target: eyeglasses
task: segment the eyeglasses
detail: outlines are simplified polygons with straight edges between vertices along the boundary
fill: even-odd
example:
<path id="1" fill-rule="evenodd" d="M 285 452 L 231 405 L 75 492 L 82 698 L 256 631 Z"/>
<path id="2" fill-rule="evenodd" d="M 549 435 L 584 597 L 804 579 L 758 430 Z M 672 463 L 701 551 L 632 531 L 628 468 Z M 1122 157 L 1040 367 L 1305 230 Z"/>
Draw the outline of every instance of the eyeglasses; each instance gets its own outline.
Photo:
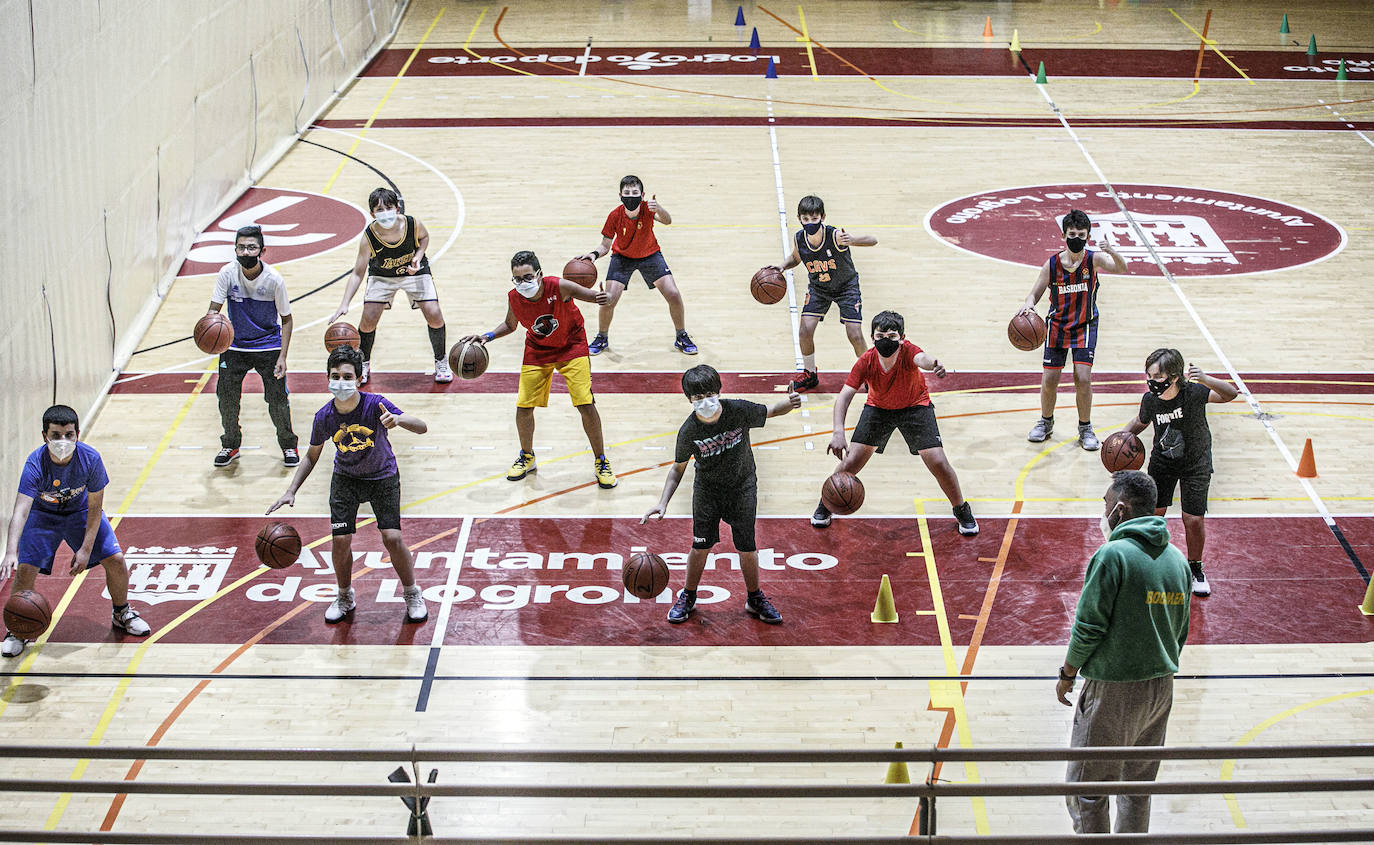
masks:
<path id="1" fill-rule="evenodd" d="M 512 276 L 512 281 L 519 283 L 526 283 L 538 279 L 538 275 L 534 273 L 531 273 L 520 276 Z"/>
<path id="2" fill-rule="evenodd" d="M 237 244 L 234 248 L 236 253 L 241 254 L 257 254 L 261 252 L 261 247 L 255 244 L 249 244 L 245 245 L 241 244 Z"/>

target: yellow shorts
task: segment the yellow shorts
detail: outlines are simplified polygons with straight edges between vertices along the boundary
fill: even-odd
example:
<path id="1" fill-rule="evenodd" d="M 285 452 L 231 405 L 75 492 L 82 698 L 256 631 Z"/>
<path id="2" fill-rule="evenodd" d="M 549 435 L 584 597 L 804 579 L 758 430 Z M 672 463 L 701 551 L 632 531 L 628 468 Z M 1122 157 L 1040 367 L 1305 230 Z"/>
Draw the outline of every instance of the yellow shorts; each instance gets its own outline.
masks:
<path id="1" fill-rule="evenodd" d="M 551 364 L 522 365 L 520 375 L 516 407 L 521 408 L 547 407 L 551 387 L 552 373 L 556 370 L 565 378 L 573 406 L 592 404 L 594 400 L 591 384 L 590 362 L 586 355 L 567 361 Z"/>

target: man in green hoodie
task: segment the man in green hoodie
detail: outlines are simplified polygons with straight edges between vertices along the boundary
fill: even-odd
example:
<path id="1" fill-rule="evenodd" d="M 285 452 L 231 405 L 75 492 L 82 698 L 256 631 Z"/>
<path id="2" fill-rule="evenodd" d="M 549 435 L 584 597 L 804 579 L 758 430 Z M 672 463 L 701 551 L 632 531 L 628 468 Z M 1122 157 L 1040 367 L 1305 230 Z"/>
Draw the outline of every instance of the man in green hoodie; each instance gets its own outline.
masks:
<path id="1" fill-rule="evenodd" d="M 1188 631 L 1192 575 L 1184 555 L 1170 544 L 1166 520 L 1154 514 L 1157 490 L 1151 476 L 1139 471 L 1116 472 L 1104 497 L 1105 512 L 1100 524 L 1105 541 L 1089 561 L 1064 664 L 1059 670 L 1058 699 L 1063 705 L 1075 707 L 1070 747 L 1115 746 L 1163 746 L 1172 703 L 1173 679 Z M 1130 761 L 1070 761 L 1066 781 L 1153 781 L 1159 768 L 1159 760 Z M 1108 796 L 1070 796 L 1066 800 L 1076 833 L 1112 833 Z M 1116 833 L 1148 832 L 1150 807 L 1149 795 L 1118 795 Z M 1080 669 L 1087 680 L 1074 706 L 1068 698 Z"/>

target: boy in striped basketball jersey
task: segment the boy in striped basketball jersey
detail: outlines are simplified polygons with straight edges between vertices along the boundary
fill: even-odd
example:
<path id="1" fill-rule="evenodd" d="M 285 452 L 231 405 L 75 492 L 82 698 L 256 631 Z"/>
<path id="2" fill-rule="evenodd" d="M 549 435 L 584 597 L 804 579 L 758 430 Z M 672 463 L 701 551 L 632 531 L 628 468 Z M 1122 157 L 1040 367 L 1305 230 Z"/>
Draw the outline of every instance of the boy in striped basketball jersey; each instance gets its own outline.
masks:
<path id="1" fill-rule="evenodd" d="M 1091 424 L 1092 391 L 1091 375 L 1097 341 L 1098 317 L 1096 298 L 1099 285 L 1098 270 L 1126 273 L 1126 262 L 1105 239 L 1101 242 L 1102 253 L 1087 249 L 1092 223 L 1084 211 L 1074 209 L 1064 216 L 1061 227 L 1065 237 L 1065 248 L 1051 256 L 1044 265 L 1020 313 L 1031 313 L 1047 288 L 1052 293 L 1046 321 L 1047 335 L 1044 350 L 1041 396 L 1041 418 L 1027 436 L 1030 442 L 1043 442 L 1052 434 L 1057 390 L 1065 363 L 1072 352 L 1076 402 L 1078 413 L 1078 442 L 1084 450 L 1095 451 L 1101 446 Z"/>

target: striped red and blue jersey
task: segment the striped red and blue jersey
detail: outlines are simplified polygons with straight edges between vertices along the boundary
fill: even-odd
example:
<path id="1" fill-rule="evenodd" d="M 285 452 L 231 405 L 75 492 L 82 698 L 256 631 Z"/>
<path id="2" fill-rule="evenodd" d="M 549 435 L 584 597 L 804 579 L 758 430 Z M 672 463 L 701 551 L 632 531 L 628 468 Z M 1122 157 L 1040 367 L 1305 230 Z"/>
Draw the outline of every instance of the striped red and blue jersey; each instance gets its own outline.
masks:
<path id="1" fill-rule="evenodd" d="M 1089 348 L 1094 345 L 1098 315 L 1096 300 L 1099 283 L 1092 250 L 1085 250 L 1083 259 L 1076 269 L 1069 271 L 1062 267 L 1057 251 L 1050 259 L 1050 309 L 1047 316 L 1047 331 L 1046 346 L 1052 348 Z"/>

